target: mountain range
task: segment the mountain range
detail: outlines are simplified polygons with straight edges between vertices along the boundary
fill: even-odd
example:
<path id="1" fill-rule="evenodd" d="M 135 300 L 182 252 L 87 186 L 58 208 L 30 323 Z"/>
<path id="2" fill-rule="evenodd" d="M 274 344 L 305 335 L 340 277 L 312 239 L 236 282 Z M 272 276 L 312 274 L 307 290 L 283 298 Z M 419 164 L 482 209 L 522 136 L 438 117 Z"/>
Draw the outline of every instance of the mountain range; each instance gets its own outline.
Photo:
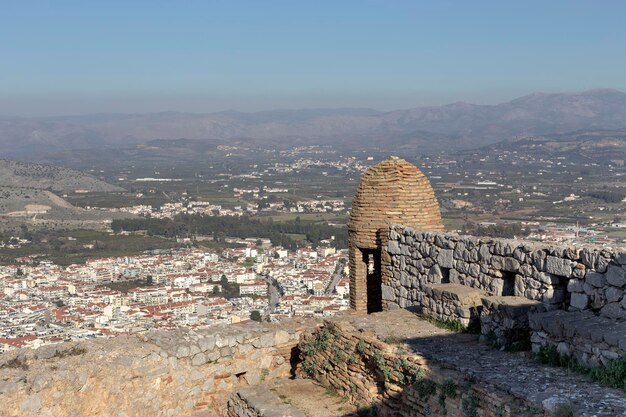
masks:
<path id="1" fill-rule="evenodd" d="M 143 114 L 102 114 L 39 118 L 0 117 L 0 156 L 13 157 L 36 153 L 41 154 L 72 149 L 104 149 L 132 147 L 156 139 L 184 139 L 203 140 L 219 143 L 255 142 L 274 145 L 299 144 L 331 144 L 352 147 L 380 146 L 415 147 L 428 151 L 447 149 L 466 149 L 537 135 L 556 134 L 580 130 L 606 129 L 615 130 L 626 128 L 626 93 L 608 89 L 596 89 L 577 93 L 536 93 L 495 105 L 480 105 L 461 102 L 440 106 L 431 106 L 385 112 L 363 108 L 277 110 L 248 113 L 233 111 L 205 114 L 170 112 Z"/>

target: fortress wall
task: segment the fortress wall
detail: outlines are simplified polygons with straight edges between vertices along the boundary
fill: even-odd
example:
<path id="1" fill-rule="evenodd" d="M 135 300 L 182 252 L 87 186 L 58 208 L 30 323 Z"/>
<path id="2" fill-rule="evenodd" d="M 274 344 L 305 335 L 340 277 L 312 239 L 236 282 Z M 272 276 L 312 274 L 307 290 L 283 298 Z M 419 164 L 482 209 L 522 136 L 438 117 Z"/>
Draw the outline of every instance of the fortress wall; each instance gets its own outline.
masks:
<path id="1" fill-rule="evenodd" d="M 439 296 L 436 291 L 446 287 L 436 287 L 446 281 L 479 290 L 491 296 L 513 296 L 541 302 L 547 309 L 590 310 L 598 311 L 600 316 L 615 319 L 626 319 L 626 250 L 618 251 L 588 247 L 580 248 L 539 245 L 535 243 L 500 239 L 489 239 L 419 231 L 403 226 L 395 225 L 390 228 L 388 242 L 383 249 L 389 259 L 383 271 L 383 299 L 386 309 L 415 307 L 437 316 L 465 319 L 463 312 L 441 311 L 443 307 L 434 303 Z"/>
<path id="2" fill-rule="evenodd" d="M 249 322 L 241 325 L 219 326 L 197 331 L 182 329 L 170 331 L 152 331 L 144 334 L 46 346 L 36 350 L 24 349 L 0 355 L 0 417 L 50 416 L 54 417 L 77 416 L 153 417 L 158 416 L 225 416 L 227 399 L 230 393 L 242 387 L 291 375 L 293 350 L 298 342 L 301 332 L 315 325 L 315 321 L 291 320 L 277 325 Z"/>
<path id="3" fill-rule="evenodd" d="M 434 416 L 521 417 L 543 415 L 543 411 L 539 410 L 526 400 L 494 385 L 476 382 L 470 375 L 406 349 L 400 341 L 392 340 L 381 341 L 373 332 L 360 331 L 347 321 L 327 320 L 323 327 L 312 333 L 304 333 L 300 343 L 301 359 L 298 371 L 303 377 L 312 378 L 363 408 L 363 416 L 370 409 L 376 409 L 376 414 L 382 417 L 402 415 L 419 417 Z"/>

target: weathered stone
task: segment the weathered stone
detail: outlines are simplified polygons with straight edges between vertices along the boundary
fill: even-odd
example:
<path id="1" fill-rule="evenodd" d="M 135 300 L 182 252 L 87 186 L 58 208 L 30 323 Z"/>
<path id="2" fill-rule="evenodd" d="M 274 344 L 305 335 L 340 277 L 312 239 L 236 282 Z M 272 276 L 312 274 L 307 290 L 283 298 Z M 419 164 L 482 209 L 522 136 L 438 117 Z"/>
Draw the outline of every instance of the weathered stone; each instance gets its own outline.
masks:
<path id="1" fill-rule="evenodd" d="M 203 354 L 205 353 L 197 353 L 192 359 L 192 365 L 195 366 L 199 366 L 204 364 L 205 362 L 206 364 L 206 356 Z"/>
<path id="2" fill-rule="evenodd" d="M 275 334 L 275 338 L 274 345 L 279 346 L 288 343 L 290 340 L 290 336 L 288 332 L 283 330 L 277 330 Z"/>
<path id="3" fill-rule="evenodd" d="M 595 250 L 588 248 L 583 248 L 583 249 L 580 253 L 581 262 L 588 268 L 590 269 L 594 269 L 599 255 Z"/>
<path id="4" fill-rule="evenodd" d="M 607 281 L 605 275 L 599 273 L 588 271 L 585 276 L 585 281 L 591 285 L 597 288 L 601 288 L 605 286 Z"/>
<path id="5" fill-rule="evenodd" d="M 506 257 L 504 261 L 504 265 L 502 269 L 506 271 L 513 272 L 518 272 L 520 265 L 519 261 L 511 257 Z"/>
<path id="6" fill-rule="evenodd" d="M 570 305 L 575 308 L 580 309 L 586 309 L 589 301 L 589 297 L 585 294 L 579 293 L 573 293 L 572 292 L 571 297 Z"/>
<path id="7" fill-rule="evenodd" d="M 617 319 L 622 319 L 626 318 L 626 311 L 619 305 L 621 304 L 616 302 L 614 303 L 608 303 L 600 310 L 600 314 L 606 317 Z"/>
<path id="8" fill-rule="evenodd" d="M 198 343 L 199 343 L 200 350 L 203 352 L 214 349 L 215 345 L 215 337 L 210 336 L 208 337 L 204 337 L 199 339 Z"/>
<path id="9" fill-rule="evenodd" d="M 606 288 L 605 293 L 606 301 L 610 303 L 619 301 L 622 298 L 623 294 L 623 290 L 616 287 L 610 286 Z"/>
<path id="10" fill-rule="evenodd" d="M 453 266 L 453 251 L 451 250 L 441 250 L 437 258 L 437 262 L 441 267 L 448 268 L 452 268 Z"/>
<path id="11" fill-rule="evenodd" d="M 393 288 L 387 285 L 383 284 L 382 287 L 382 299 L 384 300 L 391 301 L 395 301 L 396 297 L 395 292 Z"/>
<path id="12" fill-rule="evenodd" d="M 505 258 L 501 256 L 497 255 L 493 255 L 491 258 L 491 265 L 494 269 L 498 270 L 502 270 L 504 267 L 505 262 Z"/>
<path id="13" fill-rule="evenodd" d="M 595 268 L 596 272 L 602 273 L 606 272 L 607 268 L 608 267 L 610 263 L 610 259 L 604 256 L 599 256 L 596 262 L 596 264 Z"/>
<path id="14" fill-rule="evenodd" d="M 389 242 L 388 245 L 387 249 L 390 254 L 395 255 L 400 254 L 401 252 L 400 247 L 397 241 L 393 241 L 393 240 Z"/>
<path id="15" fill-rule="evenodd" d="M 29 396 L 21 403 L 20 407 L 21 411 L 27 413 L 31 413 L 36 415 L 39 410 L 40 410 L 42 405 L 40 395 L 38 394 L 34 394 Z"/>
<path id="16" fill-rule="evenodd" d="M 546 272 L 557 275 L 562 276 L 568 277 L 571 275 L 572 271 L 571 261 L 566 259 L 560 258 L 553 256 L 547 256 L 545 268 Z"/>
<path id="17" fill-rule="evenodd" d="M 39 348 L 35 351 L 35 355 L 40 359 L 49 359 L 53 357 L 57 354 L 58 350 L 58 345 L 47 345 L 49 346 L 44 346 Z"/>
<path id="18" fill-rule="evenodd" d="M 606 275 L 606 281 L 610 284 L 617 287 L 622 287 L 626 285 L 626 271 L 621 266 L 613 265 L 609 265 Z"/>
<path id="19" fill-rule="evenodd" d="M 489 248 L 489 246 L 485 244 L 481 244 L 479 250 L 479 260 L 484 262 L 488 262 L 491 258 L 491 254 Z"/>
<path id="20" fill-rule="evenodd" d="M 190 350 L 188 346 L 184 345 L 180 346 L 179 346 L 176 351 L 176 357 L 180 359 L 180 358 L 184 358 L 189 356 L 190 354 Z"/>

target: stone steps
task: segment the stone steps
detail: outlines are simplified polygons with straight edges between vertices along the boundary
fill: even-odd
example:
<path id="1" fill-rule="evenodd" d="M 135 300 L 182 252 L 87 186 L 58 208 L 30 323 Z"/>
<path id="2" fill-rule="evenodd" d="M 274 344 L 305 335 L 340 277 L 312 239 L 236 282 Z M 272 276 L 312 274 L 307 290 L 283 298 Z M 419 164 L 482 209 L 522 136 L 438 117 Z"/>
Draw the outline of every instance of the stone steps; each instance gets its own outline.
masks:
<path id="1" fill-rule="evenodd" d="M 282 380 L 272 383 L 243 388 L 232 394 L 228 401 L 228 417 L 349 417 L 356 416 L 356 407 L 348 403 L 347 399 L 340 397 L 335 393 L 308 379 L 293 379 L 291 380 Z"/>

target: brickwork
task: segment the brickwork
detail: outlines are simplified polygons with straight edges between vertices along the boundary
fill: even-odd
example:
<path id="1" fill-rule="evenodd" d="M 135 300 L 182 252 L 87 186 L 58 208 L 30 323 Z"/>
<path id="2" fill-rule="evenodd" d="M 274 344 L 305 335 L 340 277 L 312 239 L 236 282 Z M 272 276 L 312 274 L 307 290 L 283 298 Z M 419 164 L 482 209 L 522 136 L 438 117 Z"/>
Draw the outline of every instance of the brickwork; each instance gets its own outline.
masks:
<path id="1" fill-rule="evenodd" d="M 443 227 L 439 207 L 432 188 L 426 176 L 415 166 L 397 157 L 392 157 L 372 167 L 365 172 L 357 188 L 353 202 L 348 227 L 350 239 L 350 253 L 349 260 L 351 287 L 350 299 L 352 308 L 359 312 L 366 312 L 368 308 L 368 298 L 366 281 L 367 265 L 363 260 L 362 250 L 380 250 L 389 225 L 393 223 L 400 223 L 423 230 L 442 231 Z M 389 259 L 382 258 L 383 269 Z"/>

